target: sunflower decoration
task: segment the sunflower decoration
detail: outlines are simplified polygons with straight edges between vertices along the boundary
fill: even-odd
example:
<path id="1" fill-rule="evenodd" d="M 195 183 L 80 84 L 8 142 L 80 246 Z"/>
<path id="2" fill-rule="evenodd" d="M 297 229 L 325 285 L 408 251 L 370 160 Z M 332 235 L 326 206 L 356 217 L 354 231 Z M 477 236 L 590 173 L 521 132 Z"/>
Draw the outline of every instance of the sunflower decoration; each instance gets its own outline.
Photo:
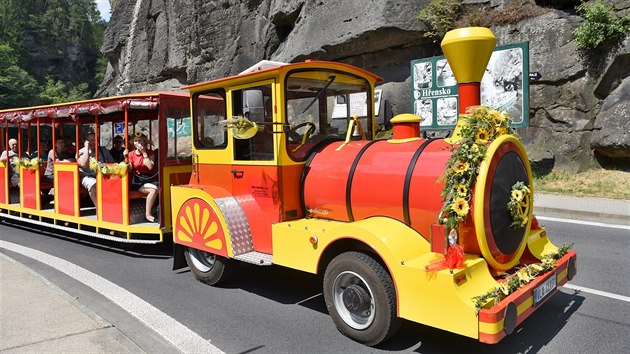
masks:
<path id="1" fill-rule="evenodd" d="M 108 176 L 118 176 L 123 177 L 127 175 L 130 166 L 128 162 L 123 162 L 111 164 L 104 164 L 95 160 L 94 158 L 90 158 L 89 165 L 90 169 L 103 175 Z"/>
<path id="2" fill-rule="evenodd" d="M 572 248 L 573 244 L 565 244 L 561 247 L 551 251 L 544 255 L 540 263 L 533 263 L 520 268 L 515 273 L 507 275 L 504 279 L 500 280 L 498 285 L 481 295 L 472 298 L 477 313 L 483 308 L 490 308 L 498 303 L 506 297 L 518 290 L 518 289 L 534 280 L 537 276 L 545 273 L 551 270 L 555 267 L 556 261 L 565 256 L 570 249 Z"/>
<path id="3" fill-rule="evenodd" d="M 526 226 L 529 219 L 528 215 L 529 213 L 529 207 L 530 189 L 522 182 L 517 182 L 512 187 L 509 201 L 507 205 L 507 208 L 512 218 L 512 222 L 510 226 L 513 229 L 521 228 Z"/>
<path id="4" fill-rule="evenodd" d="M 489 137 L 489 133 L 485 129 L 481 128 L 477 131 L 477 133 L 475 137 L 475 143 L 479 145 L 486 144 L 488 141 Z"/>
<path id="5" fill-rule="evenodd" d="M 254 136 L 255 134 L 264 129 L 264 127 L 258 125 L 254 122 L 250 121 L 247 117 L 235 116 L 230 119 L 220 122 L 226 125 L 226 128 L 232 129 L 233 135 L 236 139 L 248 139 Z"/>
<path id="6" fill-rule="evenodd" d="M 460 197 L 460 198 L 455 199 L 453 203 L 452 204 L 451 208 L 456 214 L 462 218 L 463 218 L 468 215 L 469 209 L 468 201 L 465 199 Z"/>
<path id="7" fill-rule="evenodd" d="M 476 106 L 468 109 L 467 113 L 459 117 L 465 122 L 460 132 L 461 140 L 451 148 L 452 154 L 448 161 L 444 174 L 440 177 L 440 181 L 444 181 L 444 186 L 441 195 L 443 202 L 443 206 L 440 214 L 439 223 L 444 225 L 448 228 L 457 228 L 467 217 L 470 210 L 470 203 L 474 186 L 479 170 L 480 165 L 486 154 L 488 144 L 501 135 L 508 134 L 516 134 L 510 127 L 511 120 L 503 113 L 484 106 Z"/>
<path id="8" fill-rule="evenodd" d="M 43 160 L 39 158 L 28 158 L 26 157 L 18 159 L 19 158 L 15 157 L 11 160 L 11 164 L 13 167 L 14 172 L 19 173 L 20 166 L 21 166 L 25 169 L 32 171 L 33 171 L 39 168 L 39 167 L 43 162 Z"/>
<path id="9" fill-rule="evenodd" d="M 464 160 L 459 160 L 455 166 L 454 167 L 454 172 L 458 174 L 463 174 L 467 171 L 469 170 L 469 163 Z"/>

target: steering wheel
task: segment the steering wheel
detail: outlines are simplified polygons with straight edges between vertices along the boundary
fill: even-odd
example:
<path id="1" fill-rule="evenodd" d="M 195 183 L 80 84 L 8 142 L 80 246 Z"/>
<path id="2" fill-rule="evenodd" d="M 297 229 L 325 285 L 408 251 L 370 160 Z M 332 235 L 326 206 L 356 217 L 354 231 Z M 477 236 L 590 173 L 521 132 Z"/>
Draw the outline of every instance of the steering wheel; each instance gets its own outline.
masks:
<path id="1" fill-rule="evenodd" d="M 313 135 L 313 133 L 317 130 L 317 126 L 311 122 L 304 122 L 292 127 L 287 131 L 287 135 L 291 142 L 300 143 L 306 134 L 307 138 Z M 296 131 L 308 125 L 308 128 L 304 134 L 299 133 Z"/>

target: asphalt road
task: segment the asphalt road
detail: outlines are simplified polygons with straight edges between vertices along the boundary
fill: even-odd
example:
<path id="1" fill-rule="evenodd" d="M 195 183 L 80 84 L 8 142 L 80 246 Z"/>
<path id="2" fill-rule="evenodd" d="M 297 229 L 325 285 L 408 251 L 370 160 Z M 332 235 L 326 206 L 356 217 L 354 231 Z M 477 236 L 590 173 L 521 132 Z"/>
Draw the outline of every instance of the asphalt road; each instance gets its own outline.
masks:
<path id="1" fill-rule="evenodd" d="M 172 271 L 172 260 L 166 247 L 148 247 L 126 250 L 119 245 L 98 240 L 81 240 L 69 235 L 59 235 L 57 231 L 47 232 L 33 231 L 31 227 L 0 224 L 0 239 L 42 251 L 66 260 L 101 276 L 133 293 L 181 323 L 227 353 L 417 352 L 424 353 L 464 352 L 503 353 L 630 353 L 630 303 L 623 300 L 564 288 L 547 302 L 510 336 L 497 345 L 488 346 L 467 338 L 405 321 L 398 334 L 376 348 L 369 348 L 356 343 L 340 334 L 327 314 L 321 293 L 321 278 L 281 267 L 261 267 L 242 265 L 234 280 L 221 287 L 211 287 L 196 281 L 188 270 Z M 630 297 L 630 234 L 628 230 L 547 221 L 541 223 L 546 225 L 551 239 L 558 245 L 567 242 L 575 243 L 573 248 L 578 254 L 578 274 L 570 284 L 577 286 Z M 103 296 L 68 276 L 38 261 L 7 250 L 1 251 L 34 270 L 117 327 L 147 352 L 176 352 L 175 348 L 155 333 Z"/>

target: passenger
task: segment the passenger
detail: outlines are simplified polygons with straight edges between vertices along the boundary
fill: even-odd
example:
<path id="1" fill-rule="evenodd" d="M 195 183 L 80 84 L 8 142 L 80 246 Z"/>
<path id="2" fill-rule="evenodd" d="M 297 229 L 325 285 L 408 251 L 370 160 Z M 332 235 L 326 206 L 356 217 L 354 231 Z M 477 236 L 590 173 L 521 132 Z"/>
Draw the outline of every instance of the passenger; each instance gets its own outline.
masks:
<path id="1" fill-rule="evenodd" d="M 32 158 L 36 158 L 40 157 L 47 156 L 50 150 L 49 146 L 48 141 L 43 138 L 42 138 L 39 143 L 39 148 L 35 151 L 32 152 L 31 155 Z"/>
<path id="2" fill-rule="evenodd" d="M 55 157 L 53 157 L 53 150 L 50 150 L 48 154 L 47 165 L 44 174 L 47 181 L 52 183 L 54 179 L 54 169 L 53 171 L 54 162 L 58 161 L 62 162 L 75 161 L 74 156 L 68 153 L 66 149 L 65 140 L 64 136 L 58 136 L 55 140 Z"/>
<path id="3" fill-rule="evenodd" d="M 115 162 L 119 163 L 125 160 L 125 153 L 124 140 L 121 136 L 117 135 L 118 136 L 114 137 L 112 149 L 109 150 Z"/>
<path id="4" fill-rule="evenodd" d="M 67 136 L 65 138 L 65 143 L 66 151 L 70 154 L 76 157 L 76 149 L 74 145 L 74 141 Z"/>
<path id="5" fill-rule="evenodd" d="M 156 160 L 156 154 L 149 147 L 149 140 L 144 134 L 137 132 L 133 140 L 135 149 L 129 153 L 127 157 L 132 171 L 132 181 L 130 187 L 131 190 L 136 190 L 147 195 L 146 199 L 145 214 L 147 221 L 151 222 L 155 222 L 155 217 L 152 212 L 152 210 L 157 198 L 159 185 L 158 178 L 158 170 Z"/>
<path id="6" fill-rule="evenodd" d="M 8 161 L 11 162 L 13 158 L 18 158 L 18 143 L 16 139 L 10 138 L 8 144 L 9 150 L 3 150 L 0 156 L 0 162 L 4 162 Z M 19 173 L 15 172 L 13 168 L 9 168 L 9 176 L 11 183 L 12 187 L 19 187 L 20 179 Z M 24 153 L 22 153 L 22 158 L 29 156 Z"/>
<path id="7" fill-rule="evenodd" d="M 86 137 L 84 147 L 79 150 L 78 154 L 79 154 L 77 162 L 80 168 L 81 184 L 88 192 L 91 199 L 95 206 L 97 205 L 96 194 L 96 172 L 90 169 L 90 158 L 95 158 L 95 134 L 91 131 Z M 109 163 L 115 162 L 106 148 L 99 146 L 98 151 L 98 162 Z"/>

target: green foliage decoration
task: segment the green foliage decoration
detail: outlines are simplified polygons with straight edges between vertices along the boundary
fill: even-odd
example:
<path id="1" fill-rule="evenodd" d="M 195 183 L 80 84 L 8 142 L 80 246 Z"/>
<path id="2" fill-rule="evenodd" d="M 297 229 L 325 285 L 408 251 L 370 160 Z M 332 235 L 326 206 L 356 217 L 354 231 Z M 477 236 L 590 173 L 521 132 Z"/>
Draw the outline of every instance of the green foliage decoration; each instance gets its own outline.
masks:
<path id="1" fill-rule="evenodd" d="M 488 144 L 500 136 L 506 134 L 515 134 L 510 125 L 511 120 L 505 114 L 484 106 L 475 106 L 468 109 L 466 114 L 460 116 L 461 123 L 460 140 L 457 145 L 452 145 L 452 154 L 448 161 L 444 173 L 439 179 L 445 183 L 441 194 L 443 205 L 438 222 L 450 229 L 456 229 L 468 216 L 473 189 L 479 172 L 479 168 L 486 155 Z"/>
<path id="2" fill-rule="evenodd" d="M 510 201 L 506 205 L 512 219 L 511 228 L 514 229 L 522 228 L 526 226 L 529 219 L 528 215 L 528 211 L 530 195 L 530 190 L 528 186 L 526 186 L 524 182 L 520 181 L 512 186 L 510 197 Z"/>
<path id="3" fill-rule="evenodd" d="M 550 251 L 543 256 L 540 263 L 529 264 L 522 267 L 515 273 L 508 276 L 498 286 L 494 287 L 485 293 L 481 295 L 472 298 L 477 313 L 484 308 L 490 308 L 523 286 L 531 282 L 537 276 L 548 272 L 554 268 L 557 261 L 566 255 L 569 250 L 573 247 L 573 243 L 569 244 L 565 243 L 563 246 L 554 251 Z"/>
<path id="4" fill-rule="evenodd" d="M 575 8 L 577 11 L 585 20 L 574 30 L 575 40 L 579 47 L 585 49 L 596 49 L 608 42 L 614 42 L 623 39 L 630 31 L 630 15 L 615 12 L 615 6 L 604 3 L 602 0 L 597 0 L 592 3 L 583 2 Z"/>

